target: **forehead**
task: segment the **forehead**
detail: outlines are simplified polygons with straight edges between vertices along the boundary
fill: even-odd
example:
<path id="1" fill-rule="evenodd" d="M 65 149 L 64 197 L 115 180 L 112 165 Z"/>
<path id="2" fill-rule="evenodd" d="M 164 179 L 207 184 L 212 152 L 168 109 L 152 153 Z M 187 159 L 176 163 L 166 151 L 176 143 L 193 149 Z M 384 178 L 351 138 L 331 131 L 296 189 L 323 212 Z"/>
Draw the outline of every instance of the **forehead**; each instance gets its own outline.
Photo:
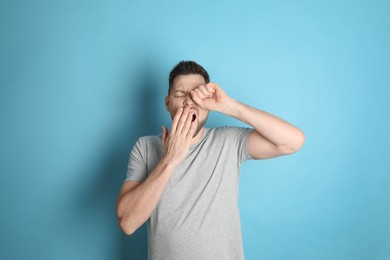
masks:
<path id="1" fill-rule="evenodd" d="M 180 75 L 174 78 L 172 89 L 174 91 L 183 90 L 187 90 L 192 89 L 198 87 L 198 86 L 206 83 L 202 75 L 198 74 L 191 74 L 187 75 Z"/>

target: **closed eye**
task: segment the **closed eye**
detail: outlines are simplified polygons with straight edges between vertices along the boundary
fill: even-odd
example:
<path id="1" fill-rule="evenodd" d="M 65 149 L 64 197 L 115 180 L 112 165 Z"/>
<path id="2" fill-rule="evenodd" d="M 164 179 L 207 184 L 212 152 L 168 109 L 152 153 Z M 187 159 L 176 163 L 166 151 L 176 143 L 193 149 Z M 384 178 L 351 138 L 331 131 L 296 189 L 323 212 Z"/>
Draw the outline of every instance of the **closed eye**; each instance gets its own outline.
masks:
<path id="1" fill-rule="evenodd" d="M 181 97 L 185 96 L 186 93 L 182 92 L 183 91 L 179 91 L 175 93 L 175 97 Z"/>

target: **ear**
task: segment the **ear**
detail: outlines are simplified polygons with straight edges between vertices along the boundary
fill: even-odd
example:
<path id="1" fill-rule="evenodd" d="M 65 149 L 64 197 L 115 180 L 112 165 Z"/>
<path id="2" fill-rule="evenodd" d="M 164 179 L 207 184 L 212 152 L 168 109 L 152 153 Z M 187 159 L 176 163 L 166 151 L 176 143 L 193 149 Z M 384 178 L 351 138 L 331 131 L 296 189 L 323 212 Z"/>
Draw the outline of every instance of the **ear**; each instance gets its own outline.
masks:
<path id="1" fill-rule="evenodd" d="M 169 98 L 167 95 L 165 98 L 165 106 L 167 111 L 169 112 Z"/>

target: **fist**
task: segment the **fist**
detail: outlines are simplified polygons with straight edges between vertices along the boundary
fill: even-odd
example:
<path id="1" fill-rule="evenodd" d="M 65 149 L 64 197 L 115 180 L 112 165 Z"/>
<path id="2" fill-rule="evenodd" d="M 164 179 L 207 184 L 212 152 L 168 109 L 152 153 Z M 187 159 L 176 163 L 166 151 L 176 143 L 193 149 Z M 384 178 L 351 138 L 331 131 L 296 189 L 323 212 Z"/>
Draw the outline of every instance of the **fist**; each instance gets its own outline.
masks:
<path id="1" fill-rule="evenodd" d="M 212 82 L 205 85 L 201 85 L 198 87 L 190 91 L 191 96 L 195 103 L 200 107 L 204 109 L 215 111 L 222 112 L 224 107 L 230 98 L 227 95 L 221 87 L 215 83 Z"/>

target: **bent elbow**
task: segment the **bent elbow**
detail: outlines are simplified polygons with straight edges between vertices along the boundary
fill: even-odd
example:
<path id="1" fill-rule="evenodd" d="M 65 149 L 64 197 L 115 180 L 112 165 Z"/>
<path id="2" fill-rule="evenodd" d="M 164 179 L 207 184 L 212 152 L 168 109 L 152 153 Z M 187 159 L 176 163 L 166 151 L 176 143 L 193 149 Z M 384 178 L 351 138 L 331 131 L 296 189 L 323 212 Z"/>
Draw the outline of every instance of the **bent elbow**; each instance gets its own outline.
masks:
<path id="1" fill-rule="evenodd" d="M 123 212 L 123 208 L 121 204 L 119 203 L 118 202 L 116 212 L 119 226 L 126 235 L 132 235 L 135 231 L 135 229 L 131 227 L 131 226 L 128 220 L 129 218 L 125 216 L 125 213 Z"/>
<path id="2" fill-rule="evenodd" d="M 129 221 L 129 218 L 124 216 L 118 212 L 117 214 L 118 222 L 119 225 L 121 229 L 125 234 L 129 236 L 133 234 L 135 231 L 137 229 L 133 227 Z"/>
<path id="3" fill-rule="evenodd" d="M 123 219 L 118 219 L 120 227 L 125 234 L 129 236 L 133 234 L 136 231 L 136 227 L 135 229 L 132 225 L 131 226 L 129 222 Z"/>
<path id="4" fill-rule="evenodd" d="M 305 136 L 303 132 L 301 131 L 299 135 L 297 135 L 296 140 L 295 138 L 294 143 L 292 143 L 289 145 L 280 146 L 279 149 L 283 155 L 289 155 L 295 153 L 300 150 L 305 142 Z"/>
<path id="5" fill-rule="evenodd" d="M 295 145 L 289 149 L 289 154 L 295 153 L 299 151 L 302 147 L 305 142 L 305 135 L 301 130 L 300 132 L 297 136 L 295 143 Z"/>
<path id="6" fill-rule="evenodd" d="M 295 147 L 294 152 L 296 152 L 301 149 L 305 142 L 305 135 L 303 131 L 300 131 L 300 134 L 298 138 L 296 148 Z"/>

